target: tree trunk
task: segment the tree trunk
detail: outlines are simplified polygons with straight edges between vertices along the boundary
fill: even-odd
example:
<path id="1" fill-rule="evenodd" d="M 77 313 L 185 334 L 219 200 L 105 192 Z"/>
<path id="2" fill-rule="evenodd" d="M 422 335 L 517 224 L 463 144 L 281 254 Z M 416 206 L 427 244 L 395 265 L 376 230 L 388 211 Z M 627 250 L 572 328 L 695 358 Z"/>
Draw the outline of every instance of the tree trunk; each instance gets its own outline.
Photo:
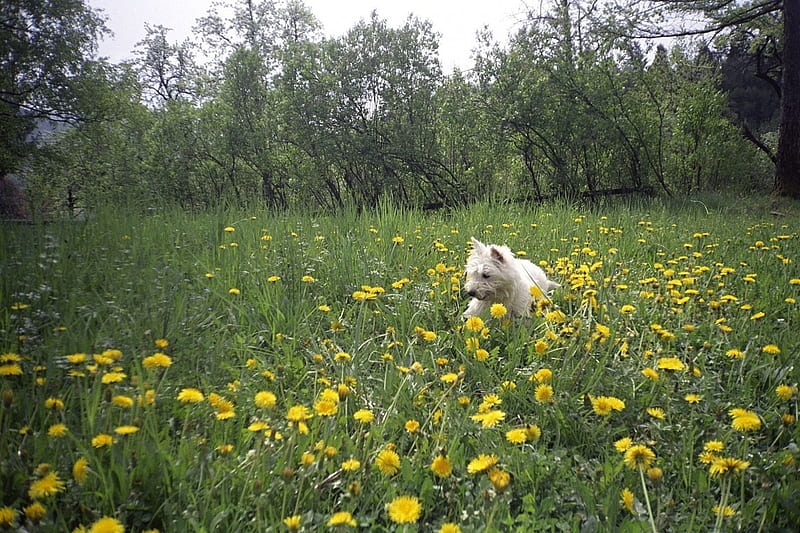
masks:
<path id="1" fill-rule="evenodd" d="M 777 153 L 775 184 L 775 192 L 779 195 L 800 199 L 800 1 L 794 0 L 783 1 L 784 19 L 783 64 L 782 77 L 780 132 Z"/>

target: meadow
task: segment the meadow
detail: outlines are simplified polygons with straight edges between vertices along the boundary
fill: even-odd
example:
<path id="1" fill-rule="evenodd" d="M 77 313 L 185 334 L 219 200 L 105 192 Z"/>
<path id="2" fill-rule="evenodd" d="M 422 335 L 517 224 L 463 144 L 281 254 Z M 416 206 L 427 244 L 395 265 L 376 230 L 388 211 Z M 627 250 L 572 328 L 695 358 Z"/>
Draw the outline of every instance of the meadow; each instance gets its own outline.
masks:
<path id="1" fill-rule="evenodd" d="M 0 233 L 0 531 L 184 532 L 293 531 L 796 531 L 800 525 L 800 431 L 797 424 L 800 336 L 800 240 L 796 215 L 774 216 L 756 202 L 738 199 L 713 204 L 633 202 L 587 206 L 563 203 L 538 206 L 492 205 L 430 213 L 391 209 L 312 216 L 233 211 L 196 215 L 166 210 L 142 217 L 120 211 L 99 213 L 89 220 L 26 226 L 3 224 Z M 470 237 L 504 245 L 540 265 L 564 287 L 538 303 L 530 319 L 509 320 L 500 305 L 479 319 L 464 320 L 463 272 Z"/>

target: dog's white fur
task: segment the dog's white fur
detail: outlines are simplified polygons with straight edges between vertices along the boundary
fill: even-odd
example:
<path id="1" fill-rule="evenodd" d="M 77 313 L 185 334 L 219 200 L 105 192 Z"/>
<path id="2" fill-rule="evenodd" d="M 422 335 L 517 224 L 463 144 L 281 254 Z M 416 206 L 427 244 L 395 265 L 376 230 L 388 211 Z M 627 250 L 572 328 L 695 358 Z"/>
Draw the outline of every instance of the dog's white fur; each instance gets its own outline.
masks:
<path id="1" fill-rule="evenodd" d="M 466 265 L 466 276 L 465 291 L 473 298 L 463 314 L 464 318 L 480 315 L 490 308 L 492 304 L 503 303 L 512 317 L 529 316 L 533 298 L 529 289 L 535 284 L 544 296 L 561 285 L 548 279 L 544 271 L 538 266 L 527 260 L 516 258 L 507 246 L 485 244 L 472 237 L 473 248 Z"/>

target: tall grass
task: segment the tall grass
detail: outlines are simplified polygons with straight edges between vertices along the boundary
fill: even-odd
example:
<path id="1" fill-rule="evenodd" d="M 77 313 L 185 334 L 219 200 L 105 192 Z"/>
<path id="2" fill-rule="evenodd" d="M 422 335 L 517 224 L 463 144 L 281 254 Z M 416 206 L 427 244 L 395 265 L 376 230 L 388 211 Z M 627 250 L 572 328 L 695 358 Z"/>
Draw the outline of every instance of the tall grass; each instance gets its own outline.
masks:
<path id="1" fill-rule="evenodd" d="M 443 213 L 420 213 L 383 206 L 375 212 L 311 216 L 232 212 L 203 215 L 164 211 L 142 217 L 107 211 L 88 221 L 38 226 L 4 226 L 0 235 L 0 387 L 3 391 L 0 418 L 0 524 L 32 531 L 111 530 L 115 520 L 129 531 L 208 531 L 323 530 L 336 518 L 368 530 L 554 531 L 605 530 L 637 531 L 792 530 L 800 526 L 797 430 L 800 272 L 797 218 L 773 218 L 739 203 L 663 205 L 644 203 L 583 207 L 564 203 L 530 207 L 485 204 Z M 540 264 L 563 286 L 526 321 L 484 316 L 483 325 L 463 322 L 462 272 L 470 236 L 504 245 Z M 401 508 L 400 496 L 415 496 L 420 508 Z"/>

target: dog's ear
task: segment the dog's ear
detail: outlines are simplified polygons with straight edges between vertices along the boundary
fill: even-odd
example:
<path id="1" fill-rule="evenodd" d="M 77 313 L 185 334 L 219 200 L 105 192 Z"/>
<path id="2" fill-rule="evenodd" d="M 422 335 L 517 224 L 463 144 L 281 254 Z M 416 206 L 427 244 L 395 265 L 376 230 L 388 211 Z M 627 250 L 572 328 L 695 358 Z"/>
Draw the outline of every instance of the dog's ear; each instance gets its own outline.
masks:
<path id="1" fill-rule="evenodd" d="M 473 248 L 477 251 L 479 251 L 485 248 L 485 245 L 474 237 L 471 237 L 471 241 L 473 245 Z"/>
<path id="2" fill-rule="evenodd" d="M 501 263 L 505 263 L 506 259 L 501 250 L 494 246 L 490 246 L 490 252 L 491 258 L 497 262 Z"/>

